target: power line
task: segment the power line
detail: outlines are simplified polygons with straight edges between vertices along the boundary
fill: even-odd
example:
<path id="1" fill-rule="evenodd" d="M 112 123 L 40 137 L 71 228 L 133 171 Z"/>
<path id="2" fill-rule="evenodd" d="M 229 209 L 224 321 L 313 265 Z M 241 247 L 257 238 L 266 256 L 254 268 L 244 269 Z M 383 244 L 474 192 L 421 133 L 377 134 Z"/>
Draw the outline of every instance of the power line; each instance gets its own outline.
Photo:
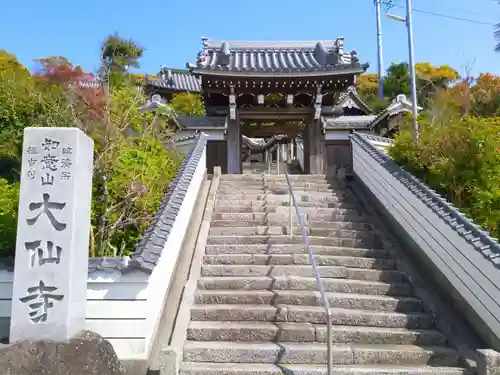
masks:
<path id="1" fill-rule="evenodd" d="M 415 12 L 444 18 L 461 21 L 485 25 L 495 26 L 498 24 L 491 22 L 483 21 L 471 19 L 463 17 L 454 16 L 446 14 L 429 11 L 424 10 L 416 8 L 411 9 Z M 399 5 L 393 3 L 395 2 L 391 1 L 384 1 L 383 4 L 387 7 L 389 7 L 389 9 L 393 7 L 400 8 L 404 9 L 406 7 Z"/>

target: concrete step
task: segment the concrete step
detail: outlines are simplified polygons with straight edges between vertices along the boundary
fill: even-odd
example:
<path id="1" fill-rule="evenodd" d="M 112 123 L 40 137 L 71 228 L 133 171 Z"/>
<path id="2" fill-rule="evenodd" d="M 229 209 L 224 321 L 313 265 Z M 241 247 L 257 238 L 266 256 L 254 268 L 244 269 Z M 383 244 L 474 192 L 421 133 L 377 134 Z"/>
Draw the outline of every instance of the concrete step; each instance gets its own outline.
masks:
<path id="1" fill-rule="evenodd" d="M 295 276 L 285 277 L 256 276 L 234 277 L 229 277 L 203 277 L 198 280 L 198 288 L 204 290 L 226 289 L 263 290 L 274 290 L 314 291 L 318 290 L 316 279 L 312 277 L 299 277 Z M 340 279 L 324 279 L 322 280 L 325 291 L 339 293 L 348 293 L 378 295 L 403 296 L 411 296 L 411 286 L 407 283 L 388 283 L 371 281 Z"/>
<path id="2" fill-rule="evenodd" d="M 247 227 L 270 226 L 283 226 L 288 225 L 289 219 L 288 217 L 284 218 L 284 217 L 278 220 L 270 221 L 263 217 L 262 219 L 258 220 L 212 220 L 210 224 L 212 228 L 213 227 Z M 295 224 L 294 227 L 297 227 L 297 221 L 296 216 L 292 218 L 292 223 Z M 306 225 L 304 217 L 303 224 Z"/>
<path id="3" fill-rule="evenodd" d="M 277 214 L 273 214 L 263 214 L 258 217 L 244 214 L 215 214 L 211 222 L 211 227 L 230 226 L 249 226 L 278 225 L 285 226 L 289 225 L 289 215 Z M 307 215 L 301 215 L 302 223 L 306 226 L 311 228 L 320 229 L 340 230 L 344 229 L 364 231 L 372 231 L 372 225 L 367 222 L 332 221 L 308 221 Z M 292 220 L 294 227 L 297 227 L 297 217 L 293 211 Z"/>
<path id="4" fill-rule="evenodd" d="M 215 204 L 216 207 L 221 206 L 239 206 L 243 208 L 253 207 L 257 210 L 267 207 L 272 207 L 276 206 L 283 207 L 289 207 L 289 202 L 288 198 L 274 198 L 258 200 L 241 198 L 235 197 L 235 199 L 225 196 L 216 199 Z M 302 207 L 336 208 L 357 210 L 360 206 L 357 202 L 348 201 L 343 199 L 335 200 L 319 200 L 313 201 L 295 200 L 300 212 Z"/>
<path id="5" fill-rule="evenodd" d="M 214 213 L 212 216 L 212 222 L 216 222 L 218 221 L 223 222 L 228 221 L 233 222 L 237 222 L 241 221 L 246 222 L 254 222 L 260 224 L 271 224 L 275 223 L 278 224 L 287 223 L 289 218 L 289 208 L 284 212 L 279 213 L 269 212 L 247 213 Z M 307 215 L 301 213 L 301 217 L 304 222 L 307 218 Z M 296 216 L 294 215 L 294 220 L 297 220 Z"/>
<path id="6" fill-rule="evenodd" d="M 287 202 L 289 201 L 289 190 L 277 190 L 272 192 L 258 193 L 250 193 L 232 192 L 224 193 L 218 192 L 216 198 L 220 200 L 235 200 L 258 201 L 273 201 L 277 200 Z M 302 191 L 294 191 L 294 196 L 297 202 L 298 201 L 310 202 L 319 201 L 338 202 L 343 201 L 345 202 L 356 203 L 356 200 L 352 197 L 346 194 L 336 194 L 332 192 Z"/>
<path id="7" fill-rule="evenodd" d="M 285 322 L 323 324 L 326 323 L 326 314 L 322 306 L 291 305 L 255 305 L 245 304 L 241 305 L 231 304 L 204 304 L 193 306 L 191 310 L 191 320 L 196 321 L 252 321 Z M 402 313 L 386 311 L 374 311 L 351 309 L 331 308 L 333 325 L 366 326 L 392 328 L 427 329 L 434 329 L 434 321 L 431 315 L 423 313 Z"/>
<path id="8" fill-rule="evenodd" d="M 222 255 L 226 254 L 231 255 L 233 254 L 238 255 L 244 254 L 249 255 L 282 255 L 280 261 L 286 262 L 287 258 L 291 258 L 295 261 L 295 255 L 307 256 L 307 251 L 304 244 L 300 244 L 223 244 L 221 245 L 217 244 L 207 245 L 205 251 L 207 255 Z M 321 256 L 345 256 L 350 258 L 355 257 L 380 258 L 387 258 L 389 255 L 386 250 L 365 248 L 340 247 L 320 245 L 312 245 L 311 250 L 317 257 L 317 262 L 322 261 Z M 297 262 L 301 258 L 297 258 Z"/>
<path id="9" fill-rule="evenodd" d="M 289 186 L 285 180 L 251 180 L 247 181 L 220 181 L 218 189 L 228 191 L 232 190 L 243 191 L 249 191 L 261 189 L 273 189 L 288 190 Z M 330 190 L 341 191 L 346 191 L 346 189 L 338 184 L 332 184 L 324 180 L 310 181 L 297 181 L 291 180 L 291 185 L 293 190 L 309 190 L 326 191 Z"/>
<path id="10" fill-rule="evenodd" d="M 337 220 L 341 217 L 350 221 L 352 221 L 351 217 L 363 218 L 363 217 L 358 209 L 335 207 L 307 207 L 304 205 L 299 205 L 299 210 L 302 215 L 307 214 L 310 219 L 317 218 L 321 220 L 331 218 Z M 263 214 L 272 213 L 289 214 L 289 206 L 275 205 L 248 205 L 244 206 L 235 204 L 235 202 L 230 202 L 227 206 L 219 205 L 214 205 L 214 213 L 250 214 Z M 362 219 L 366 221 L 366 218 Z"/>
<path id="11" fill-rule="evenodd" d="M 187 339 L 197 341 L 242 341 L 246 342 L 259 341 L 310 342 L 327 342 L 327 326 L 307 323 L 282 323 L 260 322 L 219 322 L 191 321 L 187 331 Z M 364 327 L 342 326 L 332 326 L 332 343 L 336 344 L 407 345 L 436 346 L 446 346 L 446 338 L 442 333 L 436 330 L 415 330 L 399 328 Z"/>
<path id="12" fill-rule="evenodd" d="M 345 220 L 350 221 L 359 221 L 352 218 L 363 218 L 364 221 L 367 221 L 366 217 L 362 214 L 360 210 L 356 209 L 331 208 L 325 207 L 309 207 L 303 206 L 299 208 L 302 215 L 307 215 L 308 219 L 312 221 L 337 221 L 340 214 Z M 277 206 L 274 212 L 279 213 L 288 213 L 288 207 L 283 207 Z"/>
<path id="13" fill-rule="evenodd" d="M 217 197 L 224 197 L 240 199 L 263 200 L 268 197 L 273 198 L 284 197 L 282 196 L 288 197 L 289 192 L 288 188 L 280 189 L 282 188 L 275 188 L 271 189 L 266 189 L 263 191 L 254 190 L 244 191 L 232 191 L 228 189 L 220 190 L 217 191 Z M 293 192 L 296 199 L 312 200 L 331 199 L 345 199 L 355 201 L 355 197 L 346 191 L 339 191 L 335 189 L 331 189 L 326 191 L 308 190 L 300 190 L 294 189 Z"/>
<path id="14" fill-rule="evenodd" d="M 357 222 L 325 220 L 326 221 L 309 220 L 307 225 L 311 228 L 318 229 L 325 229 L 334 230 L 345 229 L 361 231 L 370 231 L 373 229 L 373 225 L 368 222 Z"/>
<path id="15" fill-rule="evenodd" d="M 215 207 L 236 206 L 243 208 L 252 208 L 259 212 L 265 207 L 282 206 L 289 206 L 289 199 L 279 199 L 253 200 L 233 200 L 229 199 L 223 200 L 219 198 L 215 202 Z M 339 208 L 356 210 L 358 206 L 355 202 L 331 201 L 303 201 L 297 200 L 296 203 L 299 208 L 303 207 L 324 208 Z"/>
<path id="16" fill-rule="evenodd" d="M 195 295 L 195 303 L 199 305 L 204 304 L 251 304 L 256 305 L 261 304 L 322 306 L 323 302 L 320 292 L 314 291 L 259 290 L 198 290 Z M 401 313 L 422 312 L 423 307 L 421 299 L 413 297 L 393 297 L 381 295 L 371 295 L 348 293 L 335 293 L 327 292 L 326 296 L 331 307 L 334 308 L 379 311 L 399 312 Z"/>
<path id="17" fill-rule="evenodd" d="M 208 255 L 204 255 L 204 264 L 241 265 L 311 265 L 309 255 L 303 250 L 303 254 L 230 254 Z M 341 266 L 354 268 L 395 270 L 396 263 L 393 259 L 385 258 L 354 257 L 348 256 L 321 255 L 314 255 L 317 266 Z"/>
<path id="18" fill-rule="evenodd" d="M 240 175 L 233 174 L 229 174 L 221 175 L 221 181 L 227 182 L 234 181 L 257 181 L 262 179 L 270 181 L 285 181 L 285 175 L 279 175 L 263 173 L 263 174 L 259 176 L 246 175 L 238 174 Z M 303 181 L 307 182 L 314 181 L 326 181 L 328 177 L 324 174 L 295 174 L 288 176 L 289 180 L 294 181 Z"/>
<path id="19" fill-rule="evenodd" d="M 243 236 L 266 235 L 286 235 L 291 230 L 287 225 L 268 225 L 246 226 L 236 222 L 228 223 L 224 225 L 215 225 L 218 223 L 212 221 L 209 235 L 214 236 Z M 352 239 L 375 239 L 376 237 L 371 230 L 334 229 L 328 229 L 305 227 L 306 230 L 309 236 L 323 237 L 347 238 Z M 291 225 L 294 233 L 300 233 L 300 227 Z"/>
<path id="20" fill-rule="evenodd" d="M 307 222 L 307 218 L 303 218 L 302 223 L 310 234 L 312 229 L 316 230 L 316 235 L 321 235 L 317 233 L 326 233 L 324 234 L 334 233 L 332 236 L 338 236 L 336 233 L 343 231 L 370 232 L 372 231 L 372 226 L 366 223 L 348 222 Z M 264 218 L 260 220 L 211 220 L 211 228 L 220 227 L 283 227 L 289 230 L 289 218 L 281 218 L 278 220 L 270 222 Z M 294 233 L 300 229 L 297 221 L 296 216 L 292 216 L 292 229 Z"/>
<path id="21" fill-rule="evenodd" d="M 327 367 L 320 365 L 296 365 L 284 364 L 276 365 L 272 364 L 244 363 L 227 363 L 185 362 L 181 364 L 180 375 L 327 375 Z M 332 375 L 472 375 L 469 371 L 463 368 L 455 367 L 440 367 L 423 365 L 419 366 L 370 365 L 335 365 Z"/>
<path id="22" fill-rule="evenodd" d="M 261 276 L 282 277 L 284 276 L 315 277 L 315 273 L 312 265 L 236 265 L 214 264 L 206 264 L 202 266 L 201 275 L 205 277 L 218 276 Z M 378 270 L 362 268 L 352 268 L 341 266 L 317 266 L 321 277 L 328 278 L 391 282 L 404 282 L 406 278 L 405 274 L 394 270 Z"/>
<path id="23" fill-rule="evenodd" d="M 273 234 L 267 235 L 245 235 L 241 236 L 232 234 L 226 235 L 214 235 L 211 228 L 210 235 L 207 240 L 208 245 L 246 244 L 250 245 L 253 244 L 304 244 L 304 240 L 302 236 L 293 235 L 293 236 Z M 359 238 L 345 238 L 323 237 L 310 236 L 309 239 L 311 245 L 331 246 L 338 247 L 367 248 L 381 248 L 381 244 L 373 239 Z"/>
<path id="24" fill-rule="evenodd" d="M 241 188 L 245 187 L 249 190 L 261 187 L 275 186 L 282 187 L 288 187 L 286 180 L 282 179 L 269 179 L 266 178 L 262 179 L 253 179 L 246 181 L 224 181 L 220 186 L 226 188 Z M 318 179 L 319 180 L 297 180 L 291 179 L 290 182 L 293 188 L 294 186 L 307 188 L 316 187 L 325 187 L 330 189 L 339 190 L 346 190 L 345 186 L 336 181 L 330 181 Z"/>
<path id="25" fill-rule="evenodd" d="M 225 185 L 219 186 L 217 193 L 223 193 L 234 194 L 238 193 L 247 194 L 263 194 L 267 192 L 280 192 L 281 195 L 285 191 L 288 195 L 289 188 L 286 183 L 278 184 L 272 184 L 252 185 L 248 186 L 243 183 L 236 185 Z M 346 190 L 329 184 L 292 184 L 293 191 L 306 191 L 309 193 L 316 193 L 314 192 L 322 193 L 333 192 L 338 195 L 346 194 Z"/>
<path id="26" fill-rule="evenodd" d="M 308 364 L 327 364 L 327 351 L 325 343 L 294 343 L 284 342 L 279 344 L 268 342 L 249 343 L 245 342 L 197 341 L 187 341 L 184 350 L 183 357 L 184 361 L 191 362 L 236 363 L 262 363 L 275 364 L 279 363 Z M 459 366 L 460 357 L 455 350 L 441 347 L 422 347 L 410 345 L 334 345 L 332 353 L 334 365 L 346 365 L 350 364 L 371 365 L 376 364 L 407 365 Z"/>

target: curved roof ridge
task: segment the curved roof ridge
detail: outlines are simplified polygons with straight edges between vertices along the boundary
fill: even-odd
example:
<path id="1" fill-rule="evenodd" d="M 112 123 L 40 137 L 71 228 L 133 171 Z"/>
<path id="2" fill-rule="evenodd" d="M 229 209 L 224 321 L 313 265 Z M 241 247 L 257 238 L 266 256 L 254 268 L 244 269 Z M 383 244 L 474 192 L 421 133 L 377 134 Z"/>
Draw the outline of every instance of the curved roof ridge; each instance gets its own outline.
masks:
<path id="1" fill-rule="evenodd" d="M 322 43 L 327 48 L 333 48 L 336 42 L 336 38 L 331 40 L 327 40 L 287 41 L 275 41 L 271 40 L 267 41 L 251 41 L 229 40 L 204 40 L 204 47 L 209 50 L 214 49 L 220 49 L 223 43 L 228 43 L 232 50 L 241 49 L 262 49 L 266 50 L 271 49 L 309 49 L 314 50 L 318 43 Z"/>

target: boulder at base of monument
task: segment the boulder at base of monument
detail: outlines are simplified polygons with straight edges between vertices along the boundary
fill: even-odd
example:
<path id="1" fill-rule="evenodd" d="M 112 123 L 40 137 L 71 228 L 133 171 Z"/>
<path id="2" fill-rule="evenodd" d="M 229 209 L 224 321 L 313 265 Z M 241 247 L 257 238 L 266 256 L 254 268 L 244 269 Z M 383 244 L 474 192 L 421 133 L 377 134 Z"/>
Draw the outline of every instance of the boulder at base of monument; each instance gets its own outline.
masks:
<path id="1" fill-rule="evenodd" d="M 76 335 L 68 342 L 62 343 L 47 341 L 21 341 L 0 349 L 0 374 L 5 375 L 69 375 L 124 375 L 124 370 L 111 344 L 96 333 L 89 331 L 83 331 Z"/>

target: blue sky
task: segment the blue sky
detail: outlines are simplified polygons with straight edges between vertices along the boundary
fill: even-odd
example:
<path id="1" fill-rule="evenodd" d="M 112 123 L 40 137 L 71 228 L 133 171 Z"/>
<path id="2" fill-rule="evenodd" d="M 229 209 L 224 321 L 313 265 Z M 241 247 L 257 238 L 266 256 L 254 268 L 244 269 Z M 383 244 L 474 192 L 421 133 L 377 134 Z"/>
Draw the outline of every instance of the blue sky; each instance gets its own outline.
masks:
<path id="1" fill-rule="evenodd" d="M 147 47 L 140 71 L 155 74 L 161 65 L 183 68 L 187 60 L 193 63 L 201 46 L 200 36 L 205 36 L 211 39 L 268 40 L 308 40 L 333 39 L 344 35 L 346 50 L 355 49 L 363 62 L 368 61 L 371 65 L 370 72 L 376 69 L 376 47 L 375 14 L 373 0 L 262 0 L 170 1 L 89 0 L 83 1 L 37 0 L 3 0 L 0 28 L 0 48 L 16 54 L 23 64 L 31 68 L 33 59 L 61 54 L 88 71 L 95 71 L 98 65 L 99 46 L 107 34 L 116 32 L 125 37 L 131 37 Z M 450 64 L 463 74 L 467 66 L 472 66 L 472 73 L 489 72 L 500 74 L 500 54 L 494 52 L 493 26 L 453 20 L 414 12 L 415 61 L 428 61 L 434 64 Z M 491 23 L 500 22 L 500 5 L 494 0 L 413 0 L 413 8 Z M 392 62 L 407 60 L 407 35 L 405 25 L 388 19 L 383 19 L 384 61 L 386 67 Z M 390 13 L 404 15 L 404 8 L 394 7 Z M 404 0 L 393 0 L 397 6 L 404 6 Z"/>

